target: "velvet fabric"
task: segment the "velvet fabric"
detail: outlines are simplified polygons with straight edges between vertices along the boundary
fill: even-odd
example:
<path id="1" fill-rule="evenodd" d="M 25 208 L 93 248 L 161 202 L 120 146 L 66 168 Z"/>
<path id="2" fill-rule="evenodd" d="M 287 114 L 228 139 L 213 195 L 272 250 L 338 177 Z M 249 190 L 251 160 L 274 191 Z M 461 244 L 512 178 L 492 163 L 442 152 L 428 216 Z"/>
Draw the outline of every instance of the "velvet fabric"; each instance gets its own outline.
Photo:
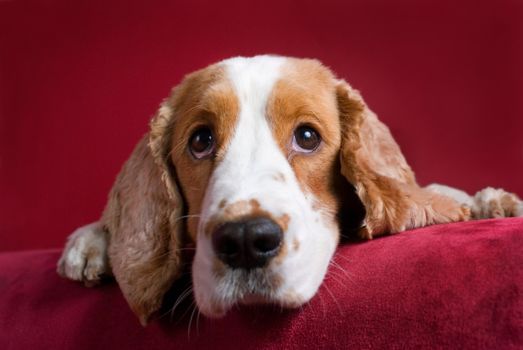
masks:
<path id="1" fill-rule="evenodd" d="M 46 250 L 0 254 L 0 343 L 2 349 L 155 349 L 216 348 L 261 349 L 406 349 L 464 348 L 469 349 L 515 349 L 523 347 L 523 218 L 468 222 L 428 227 L 360 243 L 344 243 L 339 247 L 324 283 L 310 303 L 297 310 L 282 310 L 278 307 L 237 307 L 223 319 L 209 320 L 193 311 L 190 297 L 173 312 L 168 309 L 190 283 L 188 276 L 177 283 L 166 300 L 164 310 L 144 329 L 127 306 L 117 286 L 113 282 L 92 289 L 61 278 L 54 272 L 59 250 Z"/>

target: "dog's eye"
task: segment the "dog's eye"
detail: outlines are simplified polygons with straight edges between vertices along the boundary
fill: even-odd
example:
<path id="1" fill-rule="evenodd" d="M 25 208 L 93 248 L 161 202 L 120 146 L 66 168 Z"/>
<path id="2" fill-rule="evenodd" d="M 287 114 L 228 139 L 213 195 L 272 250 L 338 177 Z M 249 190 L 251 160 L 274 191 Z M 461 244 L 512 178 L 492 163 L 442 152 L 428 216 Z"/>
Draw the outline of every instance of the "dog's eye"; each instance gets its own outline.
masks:
<path id="1" fill-rule="evenodd" d="M 190 138 L 189 143 L 189 148 L 191 153 L 195 158 L 200 159 L 208 156 L 213 153 L 215 146 L 214 138 L 211 130 L 207 127 L 201 127 L 194 132 Z"/>
<path id="2" fill-rule="evenodd" d="M 316 130 L 309 126 L 304 125 L 299 127 L 295 130 L 292 145 L 294 150 L 300 152 L 308 153 L 312 152 L 317 149 L 321 142 L 321 138 L 319 134 Z"/>

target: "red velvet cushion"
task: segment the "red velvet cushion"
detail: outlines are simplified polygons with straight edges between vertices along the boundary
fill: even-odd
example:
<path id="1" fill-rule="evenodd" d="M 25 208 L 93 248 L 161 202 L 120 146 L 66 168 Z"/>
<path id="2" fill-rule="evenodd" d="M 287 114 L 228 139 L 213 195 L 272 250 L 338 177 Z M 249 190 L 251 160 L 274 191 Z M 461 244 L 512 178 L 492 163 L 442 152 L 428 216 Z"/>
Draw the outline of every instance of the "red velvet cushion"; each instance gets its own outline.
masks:
<path id="1" fill-rule="evenodd" d="M 503 219 L 434 226 L 358 244 L 346 244 L 340 247 L 319 294 L 301 310 L 283 311 L 276 307 L 236 309 L 221 320 L 207 320 L 192 313 L 192 308 L 182 317 L 190 302 L 185 304 L 171 316 L 167 314 L 143 329 L 128 307 L 115 283 L 89 289 L 79 284 L 62 279 L 55 274 L 55 265 L 59 255 L 57 250 L 0 254 L 0 342 L 3 348 L 23 349 L 36 348 L 50 349 L 151 348 L 227 347 L 236 348 L 391 348 L 523 348 L 523 219 Z M 175 289 L 183 291 L 184 284 L 179 282 Z"/>

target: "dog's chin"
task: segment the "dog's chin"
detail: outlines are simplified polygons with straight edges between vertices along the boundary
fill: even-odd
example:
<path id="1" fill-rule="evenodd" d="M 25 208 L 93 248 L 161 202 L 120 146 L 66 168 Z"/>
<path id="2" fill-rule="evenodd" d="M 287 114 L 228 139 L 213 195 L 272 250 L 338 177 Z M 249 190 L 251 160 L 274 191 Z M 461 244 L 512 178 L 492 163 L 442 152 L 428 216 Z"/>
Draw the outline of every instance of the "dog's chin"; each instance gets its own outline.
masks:
<path id="1" fill-rule="evenodd" d="M 238 301 L 237 305 L 244 305 L 248 306 L 253 305 L 274 305 L 283 308 L 288 308 L 290 309 L 299 307 L 309 301 L 310 297 L 308 298 L 304 298 L 300 296 L 293 292 L 282 294 L 271 295 L 264 291 L 256 291 L 254 292 L 245 294 Z"/>
<path id="2" fill-rule="evenodd" d="M 286 308 L 291 309 L 299 307 L 310 300 L 314 293 L 309 296 L 303 296 L 297 293 L 293 290 L 285 290 L 281 285 L 281 279 L 276 275 L 262 269 L 255 269 L 250 271 L 240 270 L 231 270 L 226 273 L 214 283 L 215 288 L 210 289 L 200 288 L 201 286 L 195 278 L 194 283 L 194 292 L 197 306 L 202 314 L 210 318 L 221 318 L 233 307 L 260 305 L 274 305 L 280 308 Z"/>
<path id="3" fill-rule="evenodd" d="M 310 298 L 306 299 L 298 298 L 286 298 L 268 297 L 262 292 L 260 293 L 252 293 L 244 295 L 243 297 L 236 300 L 230 300 L 221 303 L 216 301 L 212 302 L 197 303 L 198 308 L 203 315 L 209 318 L 221 318 L 225 316 L 230 309 L 234 308 L 241 309 L 242 306 L 250 307 L 251 306 L 274 306 L 280 309 L 294 309 L 298 308 L 310 300 Z"/>

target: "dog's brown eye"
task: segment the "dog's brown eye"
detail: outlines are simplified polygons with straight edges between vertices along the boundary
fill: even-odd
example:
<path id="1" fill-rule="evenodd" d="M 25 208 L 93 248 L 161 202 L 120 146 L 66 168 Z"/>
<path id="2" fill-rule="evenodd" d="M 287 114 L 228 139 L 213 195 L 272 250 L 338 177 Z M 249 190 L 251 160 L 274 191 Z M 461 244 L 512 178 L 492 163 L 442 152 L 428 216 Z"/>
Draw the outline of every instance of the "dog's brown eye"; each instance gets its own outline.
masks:
<path id="1" fill-rule="evenodd" d="M 194 132 L 191 137 L 189 141 L 189 148 L 191 153 L 195 158 L 200 159 L 210 155 L 214 150 L 215 146 L 214 139 L 212 132 L 208 127 L 201 127 Z"/>
<path id="2" fill-rule="evenodd" d="M 321 142 L 320 136 L 316 130 L 309 126 L 301 126 L 296 129 L 294 133 L 293 142 L 293 147 L 295 151 L 309 153 L 317 149 Z"/>

